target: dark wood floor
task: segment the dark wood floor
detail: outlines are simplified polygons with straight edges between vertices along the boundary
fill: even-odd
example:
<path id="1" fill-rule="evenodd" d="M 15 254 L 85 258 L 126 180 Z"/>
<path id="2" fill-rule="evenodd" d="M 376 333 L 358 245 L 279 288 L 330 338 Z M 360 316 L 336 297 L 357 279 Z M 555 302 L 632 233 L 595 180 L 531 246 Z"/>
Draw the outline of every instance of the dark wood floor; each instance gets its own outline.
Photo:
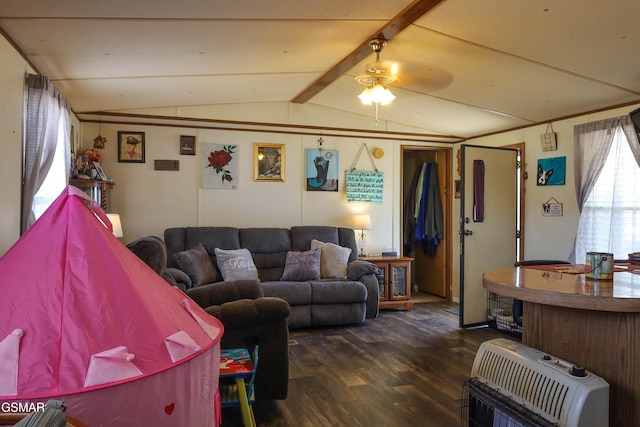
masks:
<path id="1" fill-rule="evenodd" d="M 296 330 L 290 332 L 290 378 L 288 399 L 281 401 L 255 402 L 254 411 L 258 426 L 412 426 L 448 427 L 460 425 L 461 396 L 463 383 L 469 376 L 475 354 L 481 342 L 498 337 L 508 337 L 497 331 L 487 328 L 465 330 L 458 328 L 458 316 L 447 311 L 458 306 L 437 298 L 426 298 L 423 303 L 414 304 L 414 311 L 384 310 L 378 319 L 366 321 L 364 325 Z M 225 409 L 223 413 L 223 427 L 243 425 L 236 409 Z"/>

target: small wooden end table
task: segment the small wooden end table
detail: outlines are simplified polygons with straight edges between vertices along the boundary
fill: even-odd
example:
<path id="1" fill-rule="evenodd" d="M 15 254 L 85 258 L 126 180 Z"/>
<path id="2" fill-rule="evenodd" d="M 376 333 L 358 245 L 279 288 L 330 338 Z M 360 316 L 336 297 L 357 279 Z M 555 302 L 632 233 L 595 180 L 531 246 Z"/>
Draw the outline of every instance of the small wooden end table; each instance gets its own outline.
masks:
<path id="1" fill-rule="evenodd" d="M 244 427 L 252 426 L 256 427 L 255 419 L 252 408 L 249 404 L 247 392 L 245 385 L 245 378 L 253 374 L 255 369 L 248 350 L 244 348 L 237 348 L 233 349 L 222 349 L 220 356 L 220 378 L 234 378 L 237 386 Z"/>
<path id="2" fill-rule="evenodd" d="M 376 257 L 360 257 L 360 259 L 373 263 L 383 272 L 377 276 L 379 285 L 380 309 L 393 308 L 404 308 L 409 311 L 413 310 L 413 301 L 411 301 L 411 266 L 413 259 L 409 257 L 387 256 L 380 256 Z"/>

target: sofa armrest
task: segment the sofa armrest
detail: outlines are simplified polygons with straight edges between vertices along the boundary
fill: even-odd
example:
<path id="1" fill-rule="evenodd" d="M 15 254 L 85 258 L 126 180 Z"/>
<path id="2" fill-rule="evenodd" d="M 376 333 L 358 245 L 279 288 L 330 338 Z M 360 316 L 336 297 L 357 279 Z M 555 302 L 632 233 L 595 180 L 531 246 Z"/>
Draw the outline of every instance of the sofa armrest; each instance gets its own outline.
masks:
<path id="1" fill-rule="evenodd" d="M 290 312 L 290 306 L 286 301 L 280 298 L 272 297 L 262 297 L 255 299 L 242 299 L 208 307 L 204 310 L 208 313 L 217 318 L 222 322 L 226 330 L 234 330 L 247 327 L 275 322 L 288 317 Z"/>
<path id="2" fill-rule="evenodd" d="M 374 264 L 368 261 L 362 260 L 355 260 L 348 263 L 347 272 L 348 279 L 362 282 L 367 289 L 368 294 L 366 304 L 366 319 L 372 319 L 377 318 L 379 313 L 379 286 L 378 277 L 381 273 L 381 270 Z"/>
<path id="3" fill-rule="evenodd" d="M 228 302 L 243 299 L 255 299 L 263 296 L 262 289 L 258 281 L 252 280 L 240 280 L 236 281 L 232 281 L 218 282 L 200 286 L 186 290 L 186 294 L 192 299 L 201 307 L 206 309 L 211 306 L 218 306 Z"/>
<path id="4" fill-rule="evenodd" d="M 243 347 L 252 351 L 256 344 L 260 346 L 260 368 L 256 371 L 255 384 L 256 400 L 264 400 L 283 399 L 287 398 L 289 377 L 288 336 L 287 318 L 290 311 L 289 304 L 283 299 L 272 297 L 264 297 L 255 299 L 243 299 L 205 308 L 207 312 L 216 317 L 223 323 L 225 330 L 221 340 L 221 348 L 234 348 Z"/>
<path id="5" fill-rule="evenodd" d="M 176 286 L 183 290 L 188 289 L 192 287 L 192 281 L 190 277 L 183 271 L 176 268 L 166 268 L 164 274 L 170 276 L 176 282 Z"/>
<path id="6" fill-rule="evenodd" d="M 380 269 L 374 264 L 368 261 L 360 260 L 356 260 L 348 263 L 347 268 L 347 276 L 349 280 L 359 281 L 362 276 L 369 274 L 380 274 Z"/>

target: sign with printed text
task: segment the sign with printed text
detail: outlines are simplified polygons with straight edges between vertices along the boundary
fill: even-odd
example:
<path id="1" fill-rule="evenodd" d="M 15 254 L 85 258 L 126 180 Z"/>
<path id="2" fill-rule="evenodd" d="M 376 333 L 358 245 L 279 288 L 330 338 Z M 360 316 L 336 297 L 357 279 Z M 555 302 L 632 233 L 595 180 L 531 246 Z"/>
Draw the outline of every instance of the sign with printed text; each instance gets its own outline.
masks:
<path id="1" fill-rule="evenodd" d="M 346 193 L 348 202 L 360 202 L 378 204 L 382 204 L 383 192 L 383 173 L 375 171 L 366 171 L 348 170 L 346 173 Z"/>

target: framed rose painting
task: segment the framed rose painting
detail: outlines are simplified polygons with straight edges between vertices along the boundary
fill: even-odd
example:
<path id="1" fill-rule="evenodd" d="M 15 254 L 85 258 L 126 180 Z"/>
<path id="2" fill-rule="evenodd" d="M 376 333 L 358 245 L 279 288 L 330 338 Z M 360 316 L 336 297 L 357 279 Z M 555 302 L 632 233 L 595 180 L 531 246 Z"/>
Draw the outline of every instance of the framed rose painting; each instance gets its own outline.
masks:
<path id="1" fill-rule="evenodd" d="M 203 188 L 220 189 L 237 189 L 238 181 L 238 147 L 235 145 L 211 144 L 203 144 Z"/>

